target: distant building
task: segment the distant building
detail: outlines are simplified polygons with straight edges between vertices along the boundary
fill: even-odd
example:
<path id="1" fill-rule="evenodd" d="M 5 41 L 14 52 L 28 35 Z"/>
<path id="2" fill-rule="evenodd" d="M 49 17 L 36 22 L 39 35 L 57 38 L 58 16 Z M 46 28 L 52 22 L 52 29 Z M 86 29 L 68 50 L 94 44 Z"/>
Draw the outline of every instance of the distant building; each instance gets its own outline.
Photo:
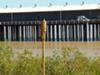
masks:
<path id="1" fill-rule="evenodd" d="M 85 5 L 75 5 L 59 6 L 43 7 L 27 8 L 21 7 L 23 8 L 5 8 L 7 9 L 0 8 L 0 40 L 3 41 L 39 41 L 41 40 L 40 35 L 40 25 L 38 25 L 34 23 L 34 25 L 32 25 L 33 22 L 38 21 L 38 22 L 43 20 L 44 18 L 49 22 L 59 22 L 59 24 L 47 25 L 47 35 L 46 40 L 49 41 L 96 41 L 100 40 L 100 25 L 98 24 L 88 24 L 88 22 L 85 24 L 72 24 L 72 25 L 68 23 L 64 24 L 60 24 L 63 20 L 63 22 L 68 21 L 72 21 L 72 20 L 77 22 L 78 21 L 89 21 L 95 19 L 95 20 L 99 20 L 100 18 L 100 5 L 89 5 L 83 4 Z M 30 22 L 27 26 L 28 20 Z"/>

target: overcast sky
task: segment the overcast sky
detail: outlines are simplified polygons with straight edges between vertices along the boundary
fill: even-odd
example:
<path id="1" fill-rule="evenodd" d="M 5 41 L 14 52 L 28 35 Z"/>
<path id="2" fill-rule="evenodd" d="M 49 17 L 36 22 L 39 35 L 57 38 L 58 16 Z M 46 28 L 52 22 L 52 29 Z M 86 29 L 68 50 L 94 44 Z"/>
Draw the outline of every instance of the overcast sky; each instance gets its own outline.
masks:
<path id="1" fill-rule="evenodd" d="M 67 2 L 69 2 L 67 3 L 71 5 L 76 4 L 81 4 L 82 2 L 83 1 L 86 3 L 84 4 L 95 4 L 100 3 L 99 1 L 100 1 L 100 0 L 4 0 L 0 0 L 0 7 L 2 8 L 6 6 L 7 4 L 9 8 L 10 7 L 19 7 L 19 5 L 22 5 L 24 7 L 33 7 L 35 3 L 36 4 L 38 5 L 36 6 L 48 6 L 50 2 L 51 3 L 55 5 L 63 5 Z"/>

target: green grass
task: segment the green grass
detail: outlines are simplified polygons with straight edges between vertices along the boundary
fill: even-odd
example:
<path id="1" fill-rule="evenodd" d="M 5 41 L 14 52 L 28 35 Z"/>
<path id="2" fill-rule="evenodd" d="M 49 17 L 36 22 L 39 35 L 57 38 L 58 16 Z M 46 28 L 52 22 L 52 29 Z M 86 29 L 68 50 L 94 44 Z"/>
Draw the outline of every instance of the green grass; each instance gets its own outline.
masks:
<path id="1" fill-rule="evenodd" d="M 46 57 L 46 75 L 100 75 L 100 57 L 99 57 L 92 59 L 91 59 L 87 57 L 81 53 L 76 49 L 67 47 L 68 48 L 62 48 L 62 52 L 61 55 L 58 55 L 55 51 L 54 54 L 52 57 Z M 31 51 L 25 50 L 23 52 L 14 54 L 11 48 L 6 46 L 5 47 L 1 46 L 0 49 L 0 75 L 41 75 L 41 58 L 37 56 L 34 57 Z"/>

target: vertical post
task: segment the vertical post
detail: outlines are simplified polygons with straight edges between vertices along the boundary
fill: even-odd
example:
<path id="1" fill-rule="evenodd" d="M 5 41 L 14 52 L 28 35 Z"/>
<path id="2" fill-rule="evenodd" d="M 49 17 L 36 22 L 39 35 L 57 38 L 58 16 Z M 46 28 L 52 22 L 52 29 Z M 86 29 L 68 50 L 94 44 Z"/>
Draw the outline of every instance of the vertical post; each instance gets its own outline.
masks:
<path id="1" fill-rule="evenodd" d="M 69 41 L 69 25 L 67 25 L 67 41 Z"/>
<path id="2" fill-rule="evenodd" d="M 19 26 L 19 39 L 21 42 L 22 38 L 22 33 L 21 26 Z"/>
<path id="3" fill-rule="evenodd" d="M 23 39 L 25 42 L 25 26 L 23 26 Z"/>
<path id="4" fill-rule="evenodd" d="M 82 23 L 82 41 L 84 41 L 84 27 Z"/>
<path id="5" fill-rule="evenodd" d="M 46 32 L 46 23 L 45 18 L 42 22 L 41 27 L 41 33 L 42 45 L 42 75 L 45 75 L 45 44 Z"/>
<path id="6" fill-rule="evenodd" d="M 74 41 L 76 41 L 76 25 L 74 23 Z"/>
<path id="7" fill-rule="evenodd" d="M 87 28 L 86 26 L 87 30 L 87 41 L 89 41 L 89 37 L 90 39 L 89 34 L 89 24 L 87 22 Z"/>
<path id="8" fill-rule="evenodd" d="M 96 41 L 96 34 L 97 36 L 96 29 L 96 24 L 94 24 L 94 41 Z"/>
<path id="9" fill-rule="evenodd" d="M 93 25 L 91 23 L 90 28 L 90 41 L 93 41 L 93 28 L 92 27 Z"/>
<path id="10" fill-rule="evenodd" d="M 6 26 L 4 26 L 4 41 L 6 41 Z"/>

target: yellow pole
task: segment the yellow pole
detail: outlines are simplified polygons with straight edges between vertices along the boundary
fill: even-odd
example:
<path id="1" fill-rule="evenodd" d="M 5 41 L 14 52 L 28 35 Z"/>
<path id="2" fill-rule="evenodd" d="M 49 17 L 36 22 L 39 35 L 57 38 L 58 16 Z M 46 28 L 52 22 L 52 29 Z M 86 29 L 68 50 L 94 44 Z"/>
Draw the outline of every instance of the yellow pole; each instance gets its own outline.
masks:
<path id="1" fill-rule="evenodd" d="M 42 45 L 42 75 L 45 75 L 45 43 L 46 31 L 46 23 L 45 18 L 42 22 L 41 27 L 41 33 Z"/>

